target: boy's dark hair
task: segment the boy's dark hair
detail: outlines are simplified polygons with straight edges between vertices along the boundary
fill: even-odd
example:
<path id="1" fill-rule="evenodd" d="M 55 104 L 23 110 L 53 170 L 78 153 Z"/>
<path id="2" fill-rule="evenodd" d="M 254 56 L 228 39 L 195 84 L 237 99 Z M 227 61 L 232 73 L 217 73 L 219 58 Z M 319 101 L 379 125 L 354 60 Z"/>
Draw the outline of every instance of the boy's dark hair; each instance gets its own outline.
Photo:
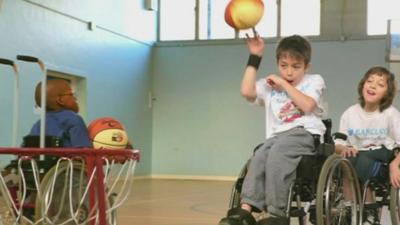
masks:
<path id="1" fill-rule="evenodd" d="M 391 106 L 396 93 L 396 87 L 394 74 L 392 73 L 387 69 L 383 67 L 379 66 L 376 66 L 369 69 L 361 80 L 358 85 L 359 102 L 362 107 L 366 106 L 365 105 L 365 100 L 362 94 L 364 84 L 371 75 L 374 74 L 381 76 L 386 76 L 387 80 L 387 85 L 388 87 L 386 95 L 384 96 L 379 105 L 379 109 L 381 112 Z"/>
<path id="2" fill-rule="evenodd" d="M 284 38 L 280 41 L 277 47 L 276 52 L 276 57 L 277 63 L 281 57 L 285 57 L 289 55 L 299 60 L 304 60 L 306 66 L 311 60 L 311 46 L 308 40 L 305 38 L 299 35 L 293 35 Z"/>

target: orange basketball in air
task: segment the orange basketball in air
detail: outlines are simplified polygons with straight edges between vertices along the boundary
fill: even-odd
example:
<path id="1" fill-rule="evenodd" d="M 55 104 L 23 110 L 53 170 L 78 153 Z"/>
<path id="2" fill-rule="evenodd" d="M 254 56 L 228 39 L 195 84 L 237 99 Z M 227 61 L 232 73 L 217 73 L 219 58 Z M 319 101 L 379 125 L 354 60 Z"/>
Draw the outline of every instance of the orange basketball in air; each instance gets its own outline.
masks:
<path id="1" fill-rule="evenodd" d="M 95 120 L 90 123 L 88 127 L 89 136 L 93 143 L 93 147 L 96 149 L 103 149 L 101 148 L 110 149 L 126 149 L 128 142 L 128 138 L 127 133 L 123 125 L 117 120 L 111 117 L 103 117 Z"/>
<path id="2" fill-rule="evenodd" d="M 228 4 L 225 9 L 225 20 L 228 25 L 237 30 L 247 29 L 252 28 L 260 21 L 264 13 L 264 4 L 262 0 L 231 0 Z"/>

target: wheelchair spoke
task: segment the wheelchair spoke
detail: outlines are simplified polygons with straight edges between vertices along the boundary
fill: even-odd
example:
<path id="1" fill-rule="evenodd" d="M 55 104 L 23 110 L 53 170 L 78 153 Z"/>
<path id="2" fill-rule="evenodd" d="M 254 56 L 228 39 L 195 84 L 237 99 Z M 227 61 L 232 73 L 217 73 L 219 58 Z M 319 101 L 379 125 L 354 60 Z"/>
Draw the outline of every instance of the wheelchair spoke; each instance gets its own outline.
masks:
<path id="1" fill-rule="evenodd" d="M 358 207 L 360 203 L 360 193 L 358 185 L 355 181 L 354 171 L 348 161 L 343 159 L 340 157 L 334 155 L 329 157 L 328 157 L 322 169 L 318 183 L 317 198 L 317 224 L 322 225 L 357 225 L 360 220 L 360 211 Z M 345 189 L 345 180 L 347 180 L 348 185 Z"/>

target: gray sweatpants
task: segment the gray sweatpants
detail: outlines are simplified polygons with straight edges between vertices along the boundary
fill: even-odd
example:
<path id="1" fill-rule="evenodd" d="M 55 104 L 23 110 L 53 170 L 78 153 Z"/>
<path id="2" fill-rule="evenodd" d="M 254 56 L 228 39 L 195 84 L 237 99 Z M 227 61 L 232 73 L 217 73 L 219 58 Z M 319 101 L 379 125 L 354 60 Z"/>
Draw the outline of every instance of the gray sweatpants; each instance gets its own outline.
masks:
<path id="1" fill-rule="evenodd" d="M 277 216 L 286 216 L 285 213 L 290 186 L 296 177 L 296 169 L 301 159 L 301 155 L 312 155 L 314 150 L 314 141 L 312 135 L 303 128 L 296 127 L 266 140 L 262 147 L 257 150 L 251 159 L 248 171 L 245 178 L 241 194 L 241 202 L 249 204 L 261 210 L 267 210 L 268 212 Z"/>

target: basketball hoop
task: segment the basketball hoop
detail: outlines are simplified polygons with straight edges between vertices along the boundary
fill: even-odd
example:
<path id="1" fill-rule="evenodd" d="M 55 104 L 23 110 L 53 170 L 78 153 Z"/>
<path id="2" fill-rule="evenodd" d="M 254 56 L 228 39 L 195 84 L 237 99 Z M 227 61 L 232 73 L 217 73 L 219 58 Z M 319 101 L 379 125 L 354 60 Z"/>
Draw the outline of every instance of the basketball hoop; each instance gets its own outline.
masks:
<path id="1" fill-rule="evenodd" d="M 45 224 L 68 225 L 76 224 L 85 225 L 116 225 L 116 209 L 122 205 L 127 198 L 131 190 L 136 164 L 139 160 L 139 150 L 115 150 L 80 148 L 0 148 L 0 155 L 17 155 L 18 159 L 11 171 L 0 174 L 0 191 L 5 205 L 0 206 L 0 225 L 28 225 Z M 54 160 L 50 170 L 44 171 L 43 161 L 39 160 L 40 155 L 51 156 Z"/>

